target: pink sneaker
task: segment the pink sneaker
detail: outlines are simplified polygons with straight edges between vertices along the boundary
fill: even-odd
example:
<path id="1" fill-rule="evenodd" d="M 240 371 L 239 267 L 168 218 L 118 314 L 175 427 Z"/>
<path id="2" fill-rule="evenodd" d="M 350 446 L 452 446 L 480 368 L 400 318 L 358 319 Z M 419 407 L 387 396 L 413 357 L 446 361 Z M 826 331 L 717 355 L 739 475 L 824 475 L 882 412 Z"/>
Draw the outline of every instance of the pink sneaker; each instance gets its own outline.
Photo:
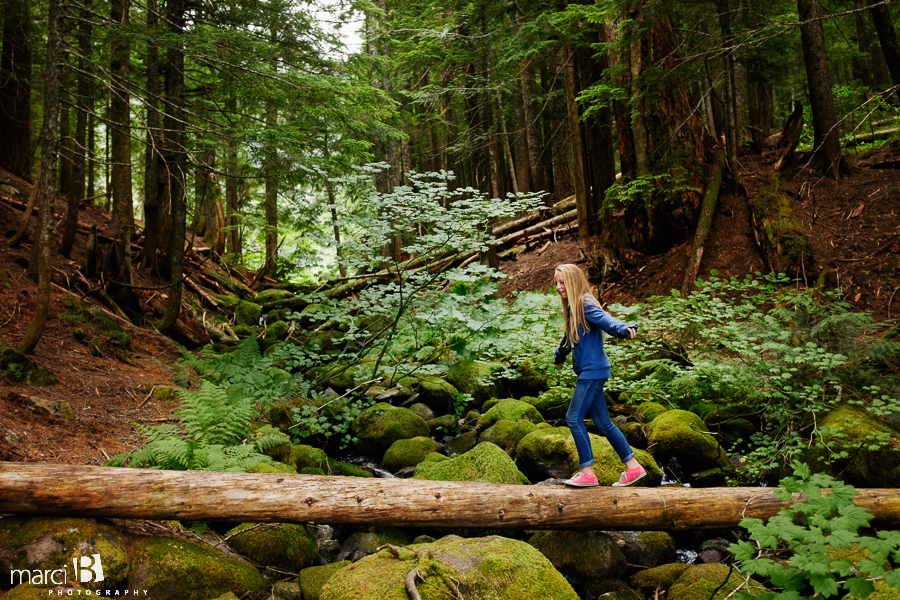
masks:
<path id="1" fill-rule="evenodd" d="M 614 486 L 627 486 L 632 484 L 644 477 L 646 473 L 645 469 L 641 466 L 634 469 L 628 469 L 622 473 L 618 482 L 611 484 Z"/>
<path id="2" fill-rule="evenodd" d="M 590 475 L 582 471 L 581 471 L 569 479 L 564 481 L 565 485 L 576 487 L 585 487 L 598 486 L 599 484 L 596 476 Z"/>

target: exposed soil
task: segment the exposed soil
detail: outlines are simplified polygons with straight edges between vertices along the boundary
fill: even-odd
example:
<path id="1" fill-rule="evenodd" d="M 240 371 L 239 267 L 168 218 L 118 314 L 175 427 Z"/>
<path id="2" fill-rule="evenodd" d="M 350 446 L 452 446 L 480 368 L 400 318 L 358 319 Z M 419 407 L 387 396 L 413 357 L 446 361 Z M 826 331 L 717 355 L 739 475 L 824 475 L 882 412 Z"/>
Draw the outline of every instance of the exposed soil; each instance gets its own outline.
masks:
<path id="1" fill-rule="evenodd" d="M 69 259 L 55 256 L 52 316 L 32 358 L 55 371 L 58 383 L 37 389 L 0 378 L 0 460 L 98 465 L 114 454 L 136 449 L 140 438 L 131 423 L 153 424 L 169 420 L 175 404 L 158 399 L 150 393 L 155 386 L 173 386 L 170 367 L 180 355 L 176 345 L 150 328 L 121 323 L 130 336 L 135 350 L 126 353 L 109 342 L 103 334 L 67 317 L 63 299 L 79 297 L 67 290 L 78 280 L 85 237 L 79 233 L 75 251 Z M 784 187 L 813 246 L 814 260 L 806 279 L 813 284 L 821 269 L 827 271 L 827 284 L 841 289 L 846 299 L 862 310 L 869 310 L 880 321 L 900 313 L 897 272 L 900 267 L 900 151 L 888 149 L 862 160 L 838 183 L 803 173 L 788 180 Z M 724 194 L 718 203 L 699 276 L 708 277 L 714 268 L 722 278 L 766 271 L 752 228 L 746 196 Z M 9 248 L 5 240 L 0 241 L 0 343 L 15 347 L 33 318 L 36 287 L 25 273 L 32 249 L 30 239 L 17 248 Z M 601 292 L 605 303 L 632 303 L 679 288 L 687 260 L 689 242 L 662 255 L 637 257 L 635 267 Z M 505 296 L 516 290 L 547 290 L 556 265 L 565 262 L 587 265 L 574 235 L 562 233 L 545 248 L 534 248 L 502 263 L 501 268 L 509 276 L 500 289 Z M 754 194 L 770 177 L 771 166 L 757 155 L 749 153 L 740 156 L 740 178 L 748 194 Z M 0 170 L 0 228 L 7 232 L 20 224 L 23 211 L 9 203 L 14 187 L 28 189 L 21 181 L 12 186 L 2 184 L 15 179 Z M 79 214 L 79 221 L 107 228 L 110 219 L 102 208 L 90 205 Z M 55 401 L 71 408 L 72 418 L 39 410 L 32 398 Z M 143 274 L 138 283 L 151 287 L 160 283 Z M 78 326 L 89 334 L 80 342 L 73 333 Z M 57 211 L 64 211 L 64 202 L 57 202 Z"/>

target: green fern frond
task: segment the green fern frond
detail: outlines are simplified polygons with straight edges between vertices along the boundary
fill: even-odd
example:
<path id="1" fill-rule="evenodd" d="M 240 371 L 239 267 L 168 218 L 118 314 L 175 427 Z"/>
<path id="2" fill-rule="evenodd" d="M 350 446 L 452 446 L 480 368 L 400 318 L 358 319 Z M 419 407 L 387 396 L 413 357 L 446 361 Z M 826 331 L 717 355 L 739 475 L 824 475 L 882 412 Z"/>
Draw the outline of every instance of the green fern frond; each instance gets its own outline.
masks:
<path id="1" fill-rule="evenodd" d="M 253 335 L 241 341 L 234 356 L 234 366 L 246 369 L 254 366 L 262 357 L 258 340 Z"/>

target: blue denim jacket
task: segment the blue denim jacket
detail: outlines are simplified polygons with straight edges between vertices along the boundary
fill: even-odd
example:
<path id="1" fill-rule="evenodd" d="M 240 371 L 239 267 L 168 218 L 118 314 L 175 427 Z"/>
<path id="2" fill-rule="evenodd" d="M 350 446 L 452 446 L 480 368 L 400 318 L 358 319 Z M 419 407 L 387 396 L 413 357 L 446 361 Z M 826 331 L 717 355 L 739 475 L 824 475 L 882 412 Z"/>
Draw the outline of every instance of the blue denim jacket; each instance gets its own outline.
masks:
<path id="1" fill-rule="evenodd" d="M 590 326 L 589 332 L 580 327 L 578 332 L 580 342 L 570 345 L 565 334 L 562 338 L 554 356 L 554 364 L 562 364 L 569 353 L 573 353 L 573 369 L 579 379 L 608 379 L 610 375 L 610 365 L 609 360 L 603 348 L 603 332 L 617 338 L 628 338 L 627 328 L 638 327 L 634 324 L 625 324 L 612 317 L 592 302 L 584 301 L 585 318 Z"/>

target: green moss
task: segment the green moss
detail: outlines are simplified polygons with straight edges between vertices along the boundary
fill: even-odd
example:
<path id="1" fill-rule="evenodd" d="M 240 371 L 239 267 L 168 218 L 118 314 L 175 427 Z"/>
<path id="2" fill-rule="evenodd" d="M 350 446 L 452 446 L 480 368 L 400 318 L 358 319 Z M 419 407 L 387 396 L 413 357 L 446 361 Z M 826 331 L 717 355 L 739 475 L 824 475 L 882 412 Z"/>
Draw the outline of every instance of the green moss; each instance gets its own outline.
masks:
<path id="1" fill-rule="evenodd" d="M 252 473 L 290 474 L 297 474 L 297 470 L 290 465 L 276 461 L 272 463 L 262 463 L 255 465 L 247 470 L 247 472 Z"/>
<path id="2" fill-rule="evenodd" d="M 631 583 L 633 587 L 649 589 L 653 590 L 658 589 L 666 590 L 674 584 L 684 573 L 691 565 L 683 563 L 671 563 L 639 571 L 631 577 Z"/>
<path id="3" fill-rule="evenodd" d="M 662 462 L 667 462 L 671 457 L 676 457 L 688 473 L 703 471 L 713 468 L 729 468 L 730 464 L 727 453 L 712 436 L 703 432 L 707 431 L 707 427 L 700 417 L 693 413 L 681 410 L 670 410 L 661 414 L 646 426 L 648 445 L 654 449 L 654 456 Z"/>
<path id="4" fill-rule="evenodd" d="M 259 452 L 272 458 L 277 461 L 289 463 L 292 450 L 290 437 L 279 429 L 274 428 L 270 425 L 265 425 L 253 433 L 251 439 Z"/>
<path id="5" fill-rule="evenodd" d="M 359 451 L 380 461 L 385 451 L 395 442 L 400 439 L 408 439 L 421 436 L 429 437 L 430 429 L 423 419 L 408 409 L 393 406 L 387 403 L 377 403 L 367 409 L 353 421 L 351 428 L 353 436 L 357 438 L 357 447 Z"/>
<path id="6" fill-rule="evenodd" d="M 375 476 L 371 472 L 361 467 L 346 462 L 329 460 L 326 466 L 325 473 L 329 475 L 353 477 L 365 477 L 370 478 Z"/>
<path id="7" fill-rule="evenodd" d="M 725 564 L 713 563 L 714 564 L 694 565 L 690 566 L 669 588 L 668 597 L 683 600 L 725 600 L 733 597 L 733 592 L 744 585 L 744 581 L 738 572 L 730 570 Z M 762 585 L 751 579 L 750 584 L 750 594 L 755 596 L 768 591 Z"/>
<path id="8" fill-rule="evenodd" d="M 537 423 L 545 422 L 539 411 L 532 405 L 524 401 L 510 399 L 501 402 L 492 407 L 481 417 L 480 424 L 488 427 L 500 420 L 507 420 L 515 422 L 524 419 L 536 424 Z"/>
<path id="9" fill-rule="evenodd" d="M 537 429 L 537 425 L 527 420 L 523 419 L 513 422 L 513 421 L 501 419 L 482 432 L 478 438 L 479 442 L 490 442 L 500 447 L 511 456 L 514 457 L 518 442 L 526 435 Z"/>
<path id="10" fill-rule="evenodd" d="M 304 600 L 320 600 L 323 587 L 333 576 L 352 564 L 351 561 L 340 561 L 331 564 L 309 567 L 300 571 L 298 580 L 302 596 Z"/>
<path id="11" fill-rule="evenodd" d="M 288 323 L 284 321 L 278 321 L 267 325 L 265 337 L 268 339 L 273 339 L 284 340 L 287 336 L 290 327 Z"/>
<path id="12" fill-rule="evenodd" d="M 257 563 L 294 572 L 313 563 L 318 557 L 317 533 L 314 526 L 284 523 L 270 524 L 260 524 L 244 523 L 228 531 L 229 544 L 235 551 Z"/>
<path id="13" fill-rule="evenodd" d="M 489 443 L 480 443 L 468 452 L 445 461 L 436 462 L 430 461 L 424 461 L 417 466 L 412 479 L 421 479 L 443 481 L 471 481 L 507 484 L 529 484 L 528 479 L 517 469 L 515 464 L 505 452 L 496 445 Z"/>
<path id="14" fill-rule="evenodd" d="M 238 304 L 235 310 L 236 325 L 255 326 L 259 325 L 259 321 L 262 311 L 262 307 L 258 304 L 249 301 L 241 300 Z"/>
<path id="15" fill-rule="evenodd" d="M 668 410 L 666 407 L 661 404 L 654 402 L 643 402 L 635 408 L 635 412 L 641 416 L 644 422 L 651 422 L 658 416 Z"/>
<path id="16" fill-rule="evenodd" d="M 7 346 L 0 346 L 0 377 L 8 378 L 12 381 L 22 383 L 34 387 L 42 387 L 54 384 L 58 381 L 51 370 L 41 365 L 26 355 Z"/>
<path id="17" fill-rule="evenodd" d="M 551 388 L 539 395 L 535 406 L 544 418 L 548 420 L 559 420 L 564 419 L 572 398 L 573 388 L 567 387 L 558 387 L 556 388 Z"/>
<path id="18" fill-rule="evenodd" d="M 292 448 L 288 462 L 299 471 L 305 468 L 313 468 L 324 469 L 328 460 L 327 454 L 321 449 L 308 445 L 300 444 Z"/>
<path id="19" fill-rule="evenodd" d="M 4 562 L 9 561 L 11 568 L 35 570 L 67 568 L 75 557 L 100 554 L 106 582 L 113 586 L 124 580 L 129 571 L 129 558 L 126 551 L 125 541 L 118 529 L 106 523 L 92 519 L 45 517 L 8 517 L 0 520 L 0 548 L 8 549 L 6 556 L 0 556 Z"/>
<path id="20" fill-rule="evenodd" d="M 532 547 L 521 541 L 495 536 L 468 539 L 448 536 L 432 543 L 418 544 L 396 550 L 396 554 L 387 549 L 363 559 L 341 571 L 341 577 L 332 577 L 324 587 L 321 600 L 342 600 L 378 598 L 382 600 L 408 600 L 408 595 L 403 583 L 406 575 L 412 568 L 418 568 L 424 579 L 417 584 L 423 600 L 459 597 L 453 591 L 454 585 L 465 600 L 578 600 L 575 592 L 548 560 Z"/>
<path id="21" fill-rule="evenodd" d="M 470 360 L 462 360 L 452 364 L 447 373 L 447 380 L 461 392 L 471 394 L 476 406 L 481 407 L 485 401 L 493 397 L 506 395 L 505 387 L 493 379 L 492 375 L 493 371 L 498 370 L 501 365 Z"/>
<path id="22" fill-rule="evenodd" d="M 274 288 L 259 291 L 254 300 L 256 303 L 262 305 L 269 304 L 283 300 L 297 298 L 291 291 Z"/>
<path id="23" fill-rule="evenodd" d="M 613 538 L 606 533 L 594 531 L 539 531 L 530 538 L 528 543 L 540 551 L 560 572 L 585 580 L 602 580 L 619 578 L 625 574 L 626 561 L 624 556 Z"/>
<path id="24" fill-rule="evenodd" d="M 541 392 L 547 391 L 549 387 L 550 374 L 546 371 L 538 367 L 532 360 L 528 359 L 516 366 L 517 376 L 504 379 L 504 383 L 509 391 L 509 395 L 518 398 L 525 396 L 537 397 Z"/>
<path id="25" fill-rule="evenodd" d="M 147 590 L 147 596 L 157 600 L 169 598 L 180 600 L 209 600 L 230 591 L 240 596 L 247 592 L 254 594 L 265 588 L 265 581 L 256 568 L 242 560 L 228 557 L 209 546 L 170 538 L 151 537 L 138 539 L 134 544 L 130 557 L 134 566 L 128 578 L 127 585 L 129 589 Z"/>
<path id="26" fill-rule="evenodd" d="M 385 453 L 382 463 L 384 467 L 390 470 L 397 470 L 406 467 L 411 467 L 420 463 L 429 454 L 438 450 L 441 446 L 431 438 L 419 436 L 414 438 L 395 441 Z"/>

